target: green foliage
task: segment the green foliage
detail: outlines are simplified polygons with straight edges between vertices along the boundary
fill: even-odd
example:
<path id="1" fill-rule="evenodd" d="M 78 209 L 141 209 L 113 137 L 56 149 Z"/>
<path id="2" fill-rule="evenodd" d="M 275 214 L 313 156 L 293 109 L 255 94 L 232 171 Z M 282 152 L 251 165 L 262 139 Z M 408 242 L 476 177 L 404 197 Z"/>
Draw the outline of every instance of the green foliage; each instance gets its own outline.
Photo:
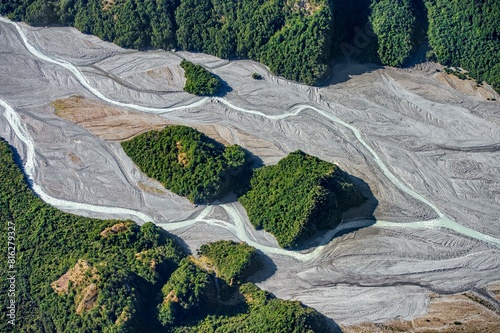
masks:
<path id="1" fill-rule="evenodd" d="M 327 332 L 329 331 L 324 320 L 314 309 L 305 307 L 299 301 L 285 301 L 277 299 L 271 299 L 263 306 L 255 309 L 245 321 L 242 326 L 240 332 L 258 333 L 259 332 L 281 332 L 300 333 Z"/>
<path id="2" fill-rule="evenodd" d="M 243 173 L 247 172 L 248 158 L 245 151 L 238 145 L 226 147 L 194 129 L 183 126 L 170 126 L 160 131 L 153 131 L 142 134 L 130 140 L 122 142 L 122 147 L 127 154 L 140 168 L 145 174 L 161 182 L 165 187 L 178 194 L 189 198 L 192 202 L 199 203 L 209 202 L 226 194 L 233 189 L 234 179 L 239 177 Z"/>
<path id="3" fill-rule="evenodd" d="M 274 235 L 281 247 L 294 247 L 299 245 L 319 230 L 335 227 L 340 221 L 342 211 L 361 203 L 363 199 L 358 189 L 352 184 L 347 175 L 335 165 L 306 154 L 299 150 L 290 154 L 276 165 L 264 167 L 255 171 L 250 183 L 250 190 L 239 199 L 245 208 L 253 225 L 257 228 L 263 228 Z"/>
<path id="4" fill-rule="evenodd" d="M 333 19 L 328 1 L 322 0 L 311 0 L 304 3 L 297 1 L 269 0 L 244 0 L 240 1 L 222 0 L 181 0 L 180 5 L 176 12 L 176 20 L 179 27 L 176 34 L 179 46 L 184 49 L 209 53 L 224 58 L 245 57 L 264 62 L 275 74 L 310 84 L 316 84 L 327 73 L 330 47 L 331 25 Z"/>
<path id="5" fill-rule="evenodd" d="M 203 0 L 181 0 L 175 14 L 176 21 L 179 27 L 176 34 L 178 45 L 183 49 L 191 51 L 199 51 L 204 50 L 209 47 L 209 43 L 212 43 L 211 36 L 212 31 L 216 26 L 217 22 L 214 22 L 213 15 L 213 5 L 211 1 Z"/>
<path id="6" fill-rule="evenodd" d="M 57 22 L 56 6 L 57 0 L 36 0 L 29 5 L 26 10 L 26 23 L 37 26 L 38 25 L 47 25 L 51 23 Z"/>
<path id="7" fill-rule="evenodd" d="M 216 302 L 215 287 L 209 274 L 202 270 L 186 258 L 171 276 L 168 282 L 163 288 L 163 301 L 159 308 L 159 318 L 163 325 L 176 333 L 187 332 L 220 332 L 259 333 L 263 332 L 298 333 L 325 333 L 330 331 L 323 316 L 311 308 L 306 307 L 297 301 L 285 301 L 277 299 L 271 294 L 260 289 L 252 283 L 246 283 L 237 288 L 232 298 L 231 304 L 227 305 L 222 302 Z M 217 242 L 209 251 L 214 251 L 219 247 L 231 248 L 230 255 L 234 254 L 235 249 L 238 245 L 234 244 Z M 231 315 L 217 314 L 225 310 L 241 308 L 240 312 Z"/>
<path id="8" fill-rule="evenodd" d="M 244 297 L 249 306 L 250 310 L 259 308 L 263 306 L 270 300 L 274 298 L 272 294 L 266 291 L 261 289 L 252 283 L 245 283 L 240 286 L 239 291 Z"/>
<path id="9" fill-rule="evenodd" d="M 401 66 L 411 54 L 413 47 L 413 39 L 415 35 L 416 23 L 416 19 L 411 6 L 411 0 L 376 0 L 371 4 L 372 11 L 370 19 L 373 29 L 378 39 L 378 54 L 381 61 L 384 65 L 397 66 Z"/>
<path id="10" fill-rule="evenodd" d="M 200 247 L 199 254 L 209 259 L 214 265 L 218 276 L 225 280 L 228 284 L 239 283 L 243 282 L 246 278 L 260 269 L 262 265 L 258 257 L 256 249 L 244 243 L 237 243 L 230 241 L 219 241 L 213 243 L 205 244 Z"/>
<path id="11" fill-rule="evenodd" d="M 215 95 L 222 88 L 222 84 L 219 78 L 210 72 L 200 65 L 194 64 L 183 59 L 180 65 L 185 71 L 186 82 L 183 90 L 189 93 L 197 95 L 206 96 Z"/>
<path id="12" fill-rule="evenodd" d="M 328 74 L 328 68 L 329 48 L 332 31 L 332 23 L 333 17 L 329 6 L 325 5 L 321 5 L 312 15 L 307 15 L 301 11 L 297 12 L 293 11 L 283 27 L 274 34 L 266 45 L 259 59 L 267 65 L 275 73 L 289 79 L 303 82 L 307 84 L 316 84 Z"/>
<path id="13" fill-rule="evenodd" d="M 163 301 L 159 307 L 159 320 L 165 326 L 170 326 L 181 321 L 182 318 L 197 317 L 206 313 L 211 304 L 216 298 L 215 286 L 209 274 L 199 268 L 193 263 L 187 259 L 184 259 L 179 267 L 171 276 L 169 280 L 162 289 Z"/>
<path id="14" fill-rule="evenodd" d="M 7 143 L 1 138 L 0 145 L 0 220 L 2 227 L 0 239 L 3 244 L 7 244 L 8 226 L 15 226 L 16 261 L 17 317 L 16 326 L 19 331 L 28 332 L 107 332 L 130 331 L 139 325 L 155 318 L 142 310 L 147 306 L 146 299 L 150 298 L 176 268 L 185 254 L 167 233 L 151 223 L 147 223 L 140 227 L 134 223 L 86 218 L 62 212 L 46 204 L 33 194 L 27 186 L 23 175 L 13 161 L 13 155 Z M 97 287 L 98 294 L 95 307 L 77 314 L 76 307 L 83 287 L 70 287 L 67 294 L 58 295 L 50 285 L 73 267 L 79 259 L 86 260 L 94 269 L 97 277 L 93 281 Z M 120 232 L 100 235 L 105 229 L 120 223 L 124 225 Z M 10 331 L 4 311 L 1 313 L 0 331 Z M 7 295 L 7 283 L 1 283 L 1 295 Z M 7 268 L 7 257 L 1 255 L 0 264 Z M 7 276 L 7 270 L 1 269 L 0 276 L 4 282 Z M 151 260 L 155 260 L 155 268 L 151 264 Z M 138 258 L 141 253 L 148 256 Z"/>
<path id="15" fill-rule="evenodd" d="M 90 0 L 15 0 L 13 4 L 0 4 L 0 13 L 9 14 L 12 18 L 25 21 L 33 25 L 45 25 L 58 22 L 67 25 L 73 26 L 85 33 L 93 34 L 124 47 L 143 49 L 151 45 L 156 48 L 169 49 L 176 46 L 175 37 L 176 26 L 174 14 L 178 4 L 178 0 L 118 0 L 112 1 Z"/>
<path id="16" fill-rule="evenodd" d="M 211 332 L 224 333 L 256 333 L 269 332 L 292 333 L 326 333 L 331 331 L 327 325 L 325 319 L 317 312 L 314 309 L 303 306 L 299 301 L 286 301 L 277 299 L 272 295 L 260 289 L 254 285 L 250 283 L 241 286 L 239 291 L 241 295 L 245 297 L 248 308 L 247 312 L 234 316 L 208 316 L 202 321 L 196 325 L 192 326 L 178 328 L 174 333 L 207 333 Z"/>
<path id="17" fill-rule="evenodd" d="M 480 81 L 484 80 L 491 84 L 500 93 L 500 26 L 499 22 L 500 12 L 500 2 L 495 0 L 474 1 L 460 0 L 425 0 L 428 12 L 429 26 L 429 42 L 435 53 L 439 62 L 445 65 L 464 68 L 468 71 L 470 76 Z"/>

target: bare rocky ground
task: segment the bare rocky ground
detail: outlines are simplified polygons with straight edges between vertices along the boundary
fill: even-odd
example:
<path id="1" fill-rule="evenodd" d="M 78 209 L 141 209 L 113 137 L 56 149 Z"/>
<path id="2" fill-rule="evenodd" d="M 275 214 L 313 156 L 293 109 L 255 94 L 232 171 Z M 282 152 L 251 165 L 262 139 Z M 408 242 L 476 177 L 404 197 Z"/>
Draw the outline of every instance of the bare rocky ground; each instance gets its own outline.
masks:
<path id="1" fill-rule="evenodd" d="M 309 109 L 280 120 L 278 115 L 295 112 L 298 105 L 311 105 L 331 113 L 360 130 L 363 138 L 401 182 L 423 196 L 458 223 L 493 237 L 500 237 L 500 102 L 486 99 L 500 97 L 487 86 L 477 87 L 471 81 L 463 82 L 444 74 L 438 64 L 423 64 L 407 69 L 380 68 L 368 65 L 344 64 L 334 67 L 331 82 L 320 88 L 305 86 L 276 77 L 260 64 L 249 61 L 228 62 L 211 56 L 181 52 L 137 52 L 120 48 L 69 28 L 32 28 L 20 25 L 35 47 L 46 55 L 78 65 L 88 83 L 107 97 L 120 102 L 158 108 L 166 108 L 186 105 L 201 100 L 182 91 L 184 80 L 179 64 L 182 58 L 205 65 L 222 78 L 229 86 L 223 98 L 237 107 L 261 112 L 271 118 L 244 112 L 214 100 L 195 107 L 155 113 L 140 112 L 131 107 L 121 107 L 101 101 L 69 71 L 56 64 L 41 60 L 28 51 L 12 25 L 0 21 L 0 98 L 16 109 L 33 140 L 36 154 L 34 181 L 53 197 L 88 204 L 128 208 L 148 214 L 156 222 L 180 237 L 192 251 L 206 241 L 241 238 L 234 232 L 237 221 L 225 207 L 216 204 L 202 223 L 188 223 L 204 211 L 143 175 L 123 152 L 118 141 L 146 130 L 172 124 L 189 125 L 224 143 L 237 143 L 247 148 L 265 164 L 274 164 L 287 153 L 299 149 L 338 164 L 356 178 L 370 200 L 360 209 L 347 212 L 343 219 L 375 219 L 400 223 L 395 227 L 368 227 L 336 237 L 314 256 L 304 261 L 288 255 L 268 253 L 270 260 L 265 271 L 253 278 L 260 286 L 285 299 L 299 299 L 333 319 L 347 331 L 372 331 L 384 324 L 420 331 L 437 328 L 450 331 L 456 321 L 473 324 L 470 313 L 481 307 L 475 320 L 498 327 L 500 315 L 461 293 L 472 292 L 481 295 L 494 293 L 500 274 L 500 251 L 497 246 L 458 234 L 448 229 L 410 228 L 412 222 L 436 218 L 436 212 L 398 188 L 383 174 L 370 153 L 348 129 Z M 14 146 L 22 159 L 26 160 L 26 148 L 15 134 L 4 113 L 0 112 L 0 134 Z M 242 207 L 236 202 L 235 206 L 250 239 L 273 249 L 277 244 L 270 234 L 252 231 Z M 123 214 L 105 214 L 82 210 L 70 210 L 74 213 L 103 218 L 139 218 Z M 444 314 L 439 308 L 459 308 L 456 314 Z M 264 80 L 251 80 L 252 72 L 263 74 Z M 495 300 L 485 297 L 491 306 L 498 306 L 498 292 Z M 64 104 L 56 116 L 54 105 Z"/>
<path id="2" fill-rule="evenodd" d="M 500 322 L 498 319 L 498 311 L 491 310 L 483 300 L 472 293 L 465 293 L 449 296 L 431 294 L 430 301 L 427 313 L 412 320 L 394 320 L 381 323 L 365 323 L 342 327 L 343 333 L 369 333 L 374 332 L 381 333 L 404 332 L 410 332 L 435 333 L 439 332 L 450 333 L 460 332 L 467 333 L 488 333 L 500 331 Z"/>

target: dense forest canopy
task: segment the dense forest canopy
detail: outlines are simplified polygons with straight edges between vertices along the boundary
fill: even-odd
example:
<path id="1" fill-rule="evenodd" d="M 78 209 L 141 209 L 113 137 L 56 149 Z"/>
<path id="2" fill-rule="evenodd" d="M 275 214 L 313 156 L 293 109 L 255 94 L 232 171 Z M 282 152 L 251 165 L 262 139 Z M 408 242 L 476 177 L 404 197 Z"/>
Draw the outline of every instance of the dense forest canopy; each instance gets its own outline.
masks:
<path id="1" fill-rule="evenodd" d="M 180 48 L 185 50 L 209 53 L 227 59 L 248 58 L 264 63 L 276 74 L 308 84 L 319 84 L 328 74 L 331 63 L 352 59 L 380 63 L 384 65 L 401 66 L 419 55 L 420 48 L 429 44 L 438 61 L 446 65 L 464 67 L 476 80 L 485 80 L 500 91 L 500 36 L 499 32 L 500 2 L 495 0 L 470 1 L 465 0 L 274 0 L 28 0 L 14 0 L 0 2 L 0 13 L 16 20 L 23 20 L 32 25 L 45 25 L 56 22 L 72 26 L 86 33 L 91 33 L 121 46 L 142 49 L 149 47 L 164 49 Z"/>
<path id="2" fill-rule="evenodd" d="M 226 147 L 193 128 L 182 126 L 169 126 L 159 131 L 152 131 L 142 134 L 122 143 L 122 147 L 127 154 L 139 167 L 145 174 L 159 181 L 168 189 L 175 193 L 186 197 L 195 203 L 207 203 L 223 196 L 235 188 L 244 177 L 249 163 L 249 158 L 245 150 L 236 145 Z"/>
<path id="3" fill-rule="evenodd" d="M 111 331 L 115 332 L 130 331 L 155 318 L 149 311 L 147 299 L 154 296 L 186 255 L 168 234 L 150 223 L 139 226 L 132 222 L 90 219 L 61 212 L 45 203 L 32 193 L 25 182 L 24 176 L 13 161 L 13 155 L 8 144 L 0 139 L 0 220 L 2 227 L 0 237 L 3 244 L 7 244 L 8 226 L 15 226 L 16 262 L 17 319 L 14 331 L 23 332 L 86 332 Z M 2 305 L 0 332 L 10 332 L 12 327 L 7 325 L 5 301 Z M 1 283 L 1 295 L 7 295 L 7 283 Z M 7 267 L 7 258 L 1 255 L 1 267 Z M 0 272 L 2 281 L 6 279 L 7 271 L 3 268 Z M 91 293 L 95 297 L 85 297 Z"/>
<path id="4" fill-rule="evenodd" d="M 225 280 L 228 284 L 239 283 L 245 281 L 247 277 L 259 270 L 262 264 L 258 256 L 256 249 L 244 243 L 237 243 L 230 241 L 219 241 L 212 243 L 202 245 L 199 250 L 199 254 L 205 261 L 208 265 L 215 267 L 215 271 L 217 276 Z"/>
<path id="5" fill-rule="evenodd" d="M 299 301 L 284 301 L 276 298 L 269 293 L 260 289 L 252 283 L 247 283 L 239 286 L 238 295 L 246 300 L 245 304 L 232 306 L 232 310 L 237 312 L 232 315 L 208 315 L 202 320 L 195 325 L 179 327 L 171 332 L 176 333 L 261 333 L 265 332 L 294 333 L 325 333 L 332 332 L 325 320 L 318 312 L 311 308 L 304 307 Z"/>
<path id="6" fill-rule="evenodd" d="M 241 285 L 244 281 L 243 275 L 231 286 L 196 264 L 196 260 L 185 252 L 168 233 L 149 222 L 141 226 L 131 221 L 101 220 L 82 217 L 62 212 L 46 204 L 29 189 L 23 174 L 14 162 L 14 155 L 9 145 L 0 137 L 0 240 L 2 244 L 15 243 L 15 263 L 4 255 L 0 256 L 1 294 L 7 299 L 10 283 L 5 283 L 8 277 L 15 276 L 16 321 L 13 327 L 7 321 L 7 302 L 3 302 L 0 317 L 0 332 L 142 332 L 215 332 L 249 332 L 318 333 L 329 332 L 324 317 L 314 310 L 294 301 L 283 301 L 249 283 Z M 218 248 L 226 248 L 227 259 L 242 263 L 239 268 L 244 271 L 256 250 L 247 245 L 230 242 L 218 242 L 204 247 L 215 263 L 217 271 L 225 272 L 226 268 L 211 251 Z"/>
<path id="7" fill-rule="evenodd" d="M 180 66 L 184 69 L 186 82 L 183 90 L 192 94 L 204 96 L 209 95 L 214 95 L 222 88 L 222 84 L 219 78 L 210 72 L 200 65 L 194 64 L 185 60 L 182 60 Z"/>
<path id="8" fill-rule="evenodd" d="M 356 186 L 352 183 L 347 174 L 336 165 L 321 160 L 297 150 L 279 161 L 277 165 L 263 167 L 255 171 L 250 182 L 250 189 L 239 200 L 245 208 L 252 224 L 257 228 L 262 228 L 274 235 L 281 247 L 294 247 L 300 245 L 318 231 L 324 229 L 333 228 L 340 223 L 342 211 L 363 202 L 363 198 Z"/>
<path id="9" fill-rule="evenodd" d="M 500 93 L 500 1 L 494 0 L 468 1 L 462 0 L 426 0 L 429 24 L 429 42 L 436 56 L 438 61 L 446 65 L 461 67 L 469 71 L 470 75 L 478 81 L 484 80 L 492 85 Z"/>

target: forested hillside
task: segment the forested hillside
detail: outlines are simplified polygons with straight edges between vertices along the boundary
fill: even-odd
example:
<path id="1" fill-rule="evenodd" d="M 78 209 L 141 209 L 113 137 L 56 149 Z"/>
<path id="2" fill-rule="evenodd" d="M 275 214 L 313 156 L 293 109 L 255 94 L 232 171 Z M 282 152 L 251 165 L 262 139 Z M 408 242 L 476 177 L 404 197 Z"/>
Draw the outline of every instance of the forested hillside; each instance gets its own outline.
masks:
<path id="1" fill-rule="evenodd" d="M 459 66 L 467 70 L 472 77 L 480 81 L 484 80 L 492 85 L 500 93 L 500 1 L 496 0 L 469 1 L 465 0 L 430 0 L 425 2 L 428 10 L 429 28 L 429 42 L 436 56 L 438 61 L 446 65 Z"/>
<path id="2" fill-rule="evenodd" d="M 427 59 L 437 61 L 447 66 L 460 67 L 468 71 L 470 76 L 480 82 L 485 81 L 493 86 L 496 91 L 500 93 L 500 2 L 495 0 L 472 1 L 464 0 L 366 0 L 354 1 L 344 0 L 336 0 L 334 8 L 335 21 L 333 50 L 336 58 L 354 58 L 362 61 L 379 62 L 384 65 L 402 66 L 426 59 L 420 53 L 427 48 Z"/>
<path id="3" fill-rule="evenodd" d="M 251 223 L 257 228 L 262 228 L 274 235 L 281 247 L 294 247 L 300 245 L 319 230 L 333 228 L 341 222 L 341 212 L 364 201 L 358 189 L 350 180 L 347 174 L 335 165 L 306 154 L 301 151 L 296 151 L 279 161 L 277 165 L 263 167 L 255 171 L 250 182 L 250 190 L 239 199 L 247 211 Z"/>
<path id="4" fill-rule="evenodd" d="M 380 0 L 372 3 L 372 13 L 370 17 L 371 24 L 374 32 L 378 38 L 378 55 L 382 63 L 392 66 L 401 66 L 410 55 L 413 49 L 416 24 L 416 19 L 412 9 L 411 0 Z"/>
<path id="5" fill-rule="evenodd" d="M 10 271 L 14 271 L 16 295 L 16 324 L 13 328 L 7 322 L 5 307 L 8 284 L 4 282 L 8 274 L 6 253 L 0 256 L 1 291 L 3 297 L 0 327 L 0 332 L 129 332 L 155 318 L 147 299 L 154 298 L 157 292 L 186 255 L 167 233 L 150 223 L 139 226 L 133 222 L 90 219 L 61 212 L 40 200 L 27 186 L 23 175 L 13 161 L 13 155 L 7 143 L 0 138 L 0 220 L 2 227 L 0 237 L 3 244 L 7 245 L 7 236 L 13 236 L 10 240 L 15 248 L 15 263 Z"/>
<path id="6" fill-rule="evenodd" d="M 165 49 L 177 48 L 208 53 L 227 59 L 248 58 L 264 63 L 275 73 L 286 78 L 310 84 L 318 84 L 328 75 L 331 63 L 354 59 L 402 67 L 429 45 L 434 50 L 428 53 L 432 60 L 433 53 L 438 61 L 446 65 L 463 67 L 477 80 L 485 80 L 500 91 L 500 21 L 500 2 L 495 0 L 470 1 L 466 0 L 287 0 L 176 0 L 13 0 L 0 2 L 0 12 L 16 20 L 23 20 L 34 25 L 45 25 L 56 22 L 73 26 L 86 33 L 90 33 L 122 46 L 141 49 L 149 47 Z"/>
<path id="7" fill-rule="evenodd" d="M 3 298 L 0 325 L 0 332 L 142 332 L 215 332 L 249 332 L 318 333 L 329 332 L 324 316 L 296 301 L 282 301 L 252 284 L 239 285 L 243 280 L 235 279 L 235 284 L 229 286 L 221 279 L 217 284 L 215 275 L 195 263 L 196 259 L 187 255 L 168 233 L 151 223 L 138 226 L 135 222 L 90 219 L 62 212 L 43 202 L 28 188 L 23 174 L 14 162 L 14 156 L 8 144 L 0 137 L 0 240 L 6 251 L 0 258 L 0 291 Z M 247 245 L 228 242 L 205 245 L 204 250 L 214 261 L 216 271 L 229 273 L 244 278 L 247 267 L 255 267 L 255 250 Z M 227 259 L 242 263 L 239 268 L 228 271 L 211 250 L 223 247 Z M 7 309 L 11 299 L 15 302 L 15 325 L 8 324 Z M 9 289 L 16 291 L 11 298 Z"/>
<path id="8" fill-rule="evenodd" d="M 229 284 L 244 282 L 247 278 L 258 270 L 262 264 L 259 259 L 256 249 L 244 243 L 237 243 L 230 241 L 220 241 L 202 245 L 199 250 L 199 254 L 206 264 L 215 267 L 216 275 L 224 280 Z"/>

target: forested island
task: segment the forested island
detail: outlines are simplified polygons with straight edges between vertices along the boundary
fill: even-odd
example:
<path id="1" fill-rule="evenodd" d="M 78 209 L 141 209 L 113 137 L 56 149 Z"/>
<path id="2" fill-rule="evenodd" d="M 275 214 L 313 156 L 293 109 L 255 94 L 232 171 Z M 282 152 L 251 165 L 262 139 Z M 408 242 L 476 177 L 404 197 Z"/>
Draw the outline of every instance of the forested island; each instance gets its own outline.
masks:
<path id="1" fill-rule="evenodd" d="M 306 307 L 299 302 L 281 300 L 249 283 L 245 283 L 247 277 L 260 267 L 255 250 L 247 245 L 230 242 L 218 242 L 204 246 L 201 252 L 209 259 L 213 269 L 206 269 L 201 260 L 188 255 L 168 233 L 151 223 L 140 226 L 131 221 L 101 220 L 82 217 L 62 212 L 45 203 L 35 195 L 27 185 L 25 177 L 14 161 L 14 156 L 9 144 L 0 138 L 0 218 L 3 230 L 0 234 L 0 241 L 6 245 L 9 235 L 16 244 L 15 262 L 10 270 L 15 271 L 16 305 L 15 327 L 8 323 L 6 303 L 2 305 L 0 332 L 170 332 L 230 332 L 329 332 L 325 318 L 313 309 Z M 226 258 L 240 264 L 230 268 L 219 260 L 218 250 L 222 250 Z M 7 295 L 11 284 L 4 283 L 0 285 L 2 295 Z M 0 278 L 4 281 L 13 274 L 2 268 Z M 0 256 L 1 267 L 8 267 L 7 256 Z M 224 281 L 228 277 L 234 277 L 232 286 Z M 220 280 L 212 270 L 222 274 Z M 7 231 L 15 230 L 15 236 Z"/>
<path id="2" fill-rule="evenodd" d="M 460 0 L 361 0 L 357 1 L 343 0 L 124 0 L 14 0 L 0 3 L 0 13 L 16 20 L 22 20 L 33 25 L 61 24 L 75 27 L 83 32 L 93 34 L 124 47 L 143 49 L 150 47 L 169 50 L 175 48 L 212 54 L 225 59 L 253 59 L 266 65 L 277 75 L 309 84 L 317 84 L 330 75 L 330 65 L 350 58 L 393 66 L 402 66 L 427 59 L 436 60 L 445 65 L 465 68 L 478 83 L 485 80 L 500 92 L 500 2 L 493 0 L 476 1 Z"/>
<path id="3" fill-rule="evenodd" d="M 261 268 L 262 264 L 258 258 L 258 254 L 256 249 L 244 243 L 237 243 L 230 241 L 219 241 L 213 243 L 202 245 L 199 250 L 198 254 L 200 257 L 208 267 L 213 267 L 216 275 L 231 285 L 244 282 L 249 276 Z"/>
<path id="4" fill-rule="evenodd" d="M 184 88 L 184 92 L 185 91 L 192 94 L 203 96 L 214 95 L 221 90 L 222 84 L 219 78 L 210 72 L 200 65 L 194 64 L 185 60 L 181 60 L 180 66 L 184 69 L 186 81 Z"/>
<path id="5" fill-rule="evenodd" d="M 223 196 L 232 190 L 237 189 L 247 170 L 249 163 L 248 153 L 236 144 L 226 147 L 193 128 L 182 126 L 169 126 L 162 130 L 144 133 L 129 140 L 122 142 L 123 149 L 133 161 L 146 175 L 159 181 L 168 189 L 177 194 L 186 197 L 194 203 L 207 203 Z"/>
<path id="6" fill-rule="evenodd" d="M 351 207 L 361 204 L 364 200 L 358 188 L 352 183 L 347 174 L 334 164 L 323 161 L 313 156 L 308 155 L 301 151 L 296 151 L 279 161 L 277 165 L 263 167 L 255 171 L 250 182 L 250 189 L 239 200 L 245 208 L 252 224 L 257 228 L 262 228 L 275 236 L 280 246 L 288 248 L 299 246 L 319 230 L 335 228 L 340 222 L 342 212 Z"/>

